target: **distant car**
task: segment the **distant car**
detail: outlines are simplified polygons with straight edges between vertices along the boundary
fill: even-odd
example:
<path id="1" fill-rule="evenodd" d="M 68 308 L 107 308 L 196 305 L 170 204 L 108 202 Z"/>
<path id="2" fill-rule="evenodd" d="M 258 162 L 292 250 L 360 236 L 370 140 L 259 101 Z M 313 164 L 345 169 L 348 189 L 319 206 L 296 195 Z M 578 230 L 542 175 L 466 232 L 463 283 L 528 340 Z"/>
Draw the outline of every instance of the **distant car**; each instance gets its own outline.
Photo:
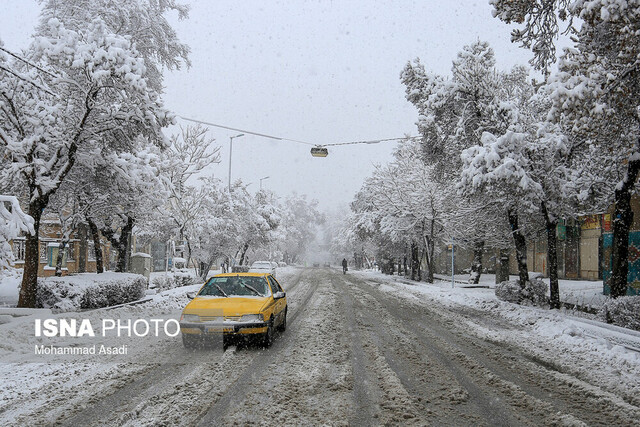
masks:
<path id="1" fill-rule="evenodd" d="M 255 261 L 251 266 L 247 272 L 254 273 L 266 273 L 276 276 L 276 272 L 277 264 L 269 261 Z"/>
<path id="2" fill-rule="evenodd" d="M 247 273 L 226 273 L 217 275 L 208 280 L 183 310 L 180 321 L 183 343 L 186 348 L 193 348 L 208 337 L 221 335 L 226 338 L 241 337 L 256 337 L 261 339 L 263 345 L 267 347 L 271 345 L 275 330 L 285 331 L 286 327 L 287 303 L 285 291 L 271 274 Z"/>

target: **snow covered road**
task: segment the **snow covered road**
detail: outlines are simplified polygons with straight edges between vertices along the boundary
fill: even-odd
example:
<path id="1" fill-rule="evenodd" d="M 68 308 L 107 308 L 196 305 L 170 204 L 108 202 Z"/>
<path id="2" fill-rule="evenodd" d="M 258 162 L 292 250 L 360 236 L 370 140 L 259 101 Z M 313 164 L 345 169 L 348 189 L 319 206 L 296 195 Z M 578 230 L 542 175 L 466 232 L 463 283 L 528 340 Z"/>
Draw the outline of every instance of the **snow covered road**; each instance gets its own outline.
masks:
<path id="1" fill-rule="evenodd" d="M 493 306 L 460 304 L 372 276 L 342 273 L 331 269 L 288 270 L 278 277 L 286 290 L 290 309 L 287 329 L 267 351 L 253 345 L 186 351 L 177 339 L 159 350 L 157 342 L 149 351 L 165 351 L 163 362 L 153 364 L 127 363 L 92 365 L 73 362 L 53 365 L 29 363 L 0 365 L 5 391 L 0 392 L 0 423 L 4 425 L 202 425 L 252 424 L 303 425 L 637 425 L 640 401 L 640 358 L 632 351 L 622 348 L 611 354 L 611 367 L 603 366 L 604 360 L 592 357 L 589 342 L 572 343 L 541 333 L 529 322 L 519 322 Z"/>

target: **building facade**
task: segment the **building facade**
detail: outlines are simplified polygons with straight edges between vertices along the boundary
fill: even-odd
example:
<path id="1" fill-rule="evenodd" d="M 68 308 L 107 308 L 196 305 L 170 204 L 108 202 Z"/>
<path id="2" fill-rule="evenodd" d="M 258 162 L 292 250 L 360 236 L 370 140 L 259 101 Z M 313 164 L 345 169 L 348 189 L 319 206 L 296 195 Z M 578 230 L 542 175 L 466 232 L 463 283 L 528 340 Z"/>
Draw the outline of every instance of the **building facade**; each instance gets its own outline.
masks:
<path id="1" fill-rule="evenodd" d="M 93 240 L 89 238 L 85 227 L 81 226 L 77 230 L 73 230 L 69 241 L 64 249 L 62 263 L 62 275 L 84 272 L 96 272 L 96 264 L 94 244 Z M 52 217 L 45 217 L 41 223 L 39 239 L 39 258 L 38 277 L 54 276 L 57 263 L 62 234 L 62 228 L 59 220 Z M 23 269 L 25 261 L 25 237 L 18 237 L 11 242 L 14 258 L 13 267 Z M 105 269 L 109 268 L 110 263 L 115 262 L 115 257 L 111 250 L 110 244 L 105 239 L 101 241 Z"/>

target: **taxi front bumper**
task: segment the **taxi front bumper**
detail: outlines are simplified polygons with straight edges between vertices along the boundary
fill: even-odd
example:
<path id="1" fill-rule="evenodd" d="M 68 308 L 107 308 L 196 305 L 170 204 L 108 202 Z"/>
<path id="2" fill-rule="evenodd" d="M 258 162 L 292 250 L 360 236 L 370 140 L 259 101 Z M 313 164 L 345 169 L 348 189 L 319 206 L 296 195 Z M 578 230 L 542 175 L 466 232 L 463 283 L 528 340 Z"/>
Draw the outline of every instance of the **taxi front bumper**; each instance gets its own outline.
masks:
<path id="1" fill-rule="evenodd" d="M 256 322 L 220 321 L 215 322 L 180 322 L 180 329 L 183 334 L 193 334 L 197 335 L 206 334 L 259 334 L 266 333 L 268 325 L 266 322 L 254 321 Z"/>

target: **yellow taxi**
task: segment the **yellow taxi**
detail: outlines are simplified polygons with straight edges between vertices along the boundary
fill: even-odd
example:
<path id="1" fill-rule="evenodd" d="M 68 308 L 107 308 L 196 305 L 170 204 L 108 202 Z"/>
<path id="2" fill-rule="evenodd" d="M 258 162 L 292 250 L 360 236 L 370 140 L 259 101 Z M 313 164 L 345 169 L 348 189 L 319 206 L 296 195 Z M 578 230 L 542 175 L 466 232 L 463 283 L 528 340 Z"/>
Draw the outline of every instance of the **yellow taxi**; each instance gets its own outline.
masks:
<path id="1" fill-rule="evenodd" d="M 207 336 L 242 337 L 259 337 L 266 348 L 272 344 L 275 330 L 283 331 L 286 329 L 287 303 L 285 292 L 273 275 L 264 273 L 226 273 L 214 276 L 207 281 L 183 310 L 180 321 L 183 343 L 186 348 L 193 348 Z"/>

